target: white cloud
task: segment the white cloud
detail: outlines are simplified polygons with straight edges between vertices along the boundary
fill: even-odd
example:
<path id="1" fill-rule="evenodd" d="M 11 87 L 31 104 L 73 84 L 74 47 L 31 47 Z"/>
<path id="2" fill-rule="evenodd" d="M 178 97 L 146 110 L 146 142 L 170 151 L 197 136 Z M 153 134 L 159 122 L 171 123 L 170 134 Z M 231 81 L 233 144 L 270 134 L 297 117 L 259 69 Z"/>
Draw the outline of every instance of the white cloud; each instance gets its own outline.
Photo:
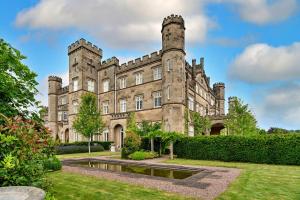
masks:
<path id="1" fill-rule="evenodd" d="M 146 0 L 142 1 L 138 0 L 112 0 L 108 1 L 104 0 L 88 0 L 84 1 L 78 0 L 42 0 L 33 7 L 23 11 L 17 15 L 16 22 L 16 26 L 25 26 L 34 29 L 42 29 L 59 30 L 71 28 L 75 28 L 86 32 L 113 47 L 139 48 L 161 41 L 161 25 L 163 18 L 173 13 L 182 15 L 185 18 L 187 41 L 192 43 L 204 41 L 206 36 L 207 31 L 215 25 L 212 20 L 205 16 L 203 12 L 204 0 L 188 0 L 184 1 L 178 0 Z"/>
<path id="2" fill-rule="evenodd" d="M 300 85 L 297 83 L 290 83 L 285 85 L 271 89 L 266 90 L 262 90 L 259 92 L 261 97 L 256 100 L 254 104 L 255 111 L 258 117 L 258 121 L 267 124 L 268 126 L 283 127 L 289 129 L 299 129 L 300 109 Z"/>
<path id="3" fill-rule="evenodd" d="M 292 15 L 297 9 L 297 0 L 275 0 L 271 1 L 265 0 L 221 0 L 221 2 L 227 2 L 232 4 L 243 20 L 253 23 L 262 25 L 263 24 L 278 22 L 282 21 L 286 19 Z"/>
<path id="4" fill-rule="evenodd" d="M 229 74 L 230 78 L 234 78 L 240 80 L 252 83 L 260 83 L 273 81 L 280 80 L 295 80 L 299 79 L 300 75 L 300 42 L 297 42 L 289 46 L 285 46 L 273 47 L 266 44 L 256 44 L 248 46 L 241 54 L 236 57 L 229 69 Z"/>
<path id="5" fill-rule="evenodd" d="M 37 96 L 36 94 L 36 99 L 41 102 L 41 105 L 46 106 L 48 106 L 48 76 L 43 78 L 39 81 L 39 84 L 37 88 L 39 92 Z M 67 70 L 66 72 L 65 72 L 61 74 L 57 74 L 56 76 L 61 77 L 63 84 L 62 82 L 63 87 L 68 85 L 69 81 L 69 74 Z"/>

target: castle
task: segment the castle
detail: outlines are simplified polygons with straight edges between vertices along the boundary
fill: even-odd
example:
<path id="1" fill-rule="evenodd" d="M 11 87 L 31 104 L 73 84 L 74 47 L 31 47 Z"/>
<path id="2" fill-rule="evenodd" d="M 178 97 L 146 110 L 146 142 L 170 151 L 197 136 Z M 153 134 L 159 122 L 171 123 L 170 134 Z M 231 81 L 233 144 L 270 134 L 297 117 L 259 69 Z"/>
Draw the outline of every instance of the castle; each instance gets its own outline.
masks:
<path id="1" fill-rule="evenodd" d="M 102 62 L 102 50 L 83 39 L 77 41 L 68 47 L 69 65 L 69 85 L 62 88 L 62 79 L 55 76 L 48 76 L 48 113 L 46 125 L 51 129 L 54 136 L 59 137 L 62 142 L 72 142 L 86 139 L 71 128 L 80 104 L 80 96 L 87 92 L 91 92 L 98 96 L 98 106 L 101 111 L 103 120 L 106 126 L 102 134 L 93 138 L 94 140 L 113 141 L 118 148 L 122 146 L 126 128 L 126 120 L 129 112 L 135 112 L 136 122 L 140 123 L 144 120 L 152 122 L 161 122 L 163 130 L 185 132 L 185 110 L 198 112 L 203 116 L 209 115 L 213 123 L 211 134 L 218 134 L 223 127 L 225 92 L 225 83 L 215 83 L 211 89 L 210 84 L 210 78 L 206 75 L 204 67 L 204 58 L 200 58 L 200 64 L 193 58 L 191 66 L 185 59 L 185 25 L 182 16 L 172 15 L 164 19 L 162 25 L 162 49 L 152 53 L 120 65 L 116 56 Z M 188 126 L 188 135 L 193 136 L 195 131 L 191 122 Z"/>

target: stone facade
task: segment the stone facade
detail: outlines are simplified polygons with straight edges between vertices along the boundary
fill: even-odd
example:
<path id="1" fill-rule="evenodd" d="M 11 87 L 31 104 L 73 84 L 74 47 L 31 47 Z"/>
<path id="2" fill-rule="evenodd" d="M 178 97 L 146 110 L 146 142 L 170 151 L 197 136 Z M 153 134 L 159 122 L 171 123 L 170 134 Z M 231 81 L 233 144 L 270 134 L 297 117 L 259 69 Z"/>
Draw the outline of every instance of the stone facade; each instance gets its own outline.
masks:
<path id="1" fill-rule="evenodd" d="M 94 140 L 105 140 L 114 141 L 117 146 L 122 146 L 126 128 L 126 121 L 129 112 L 135 112 L 137 124 L 144 120 L 152 122 L 161 122 L 164 130 L 184 132 L 185 128 L 185 110 L 192 110 L 198 112 L 203 116 L 207 115 L 222 121 L 224 115 L 225 87 L 224 83 L 215 83 L 211 89 L 210 84 L 210 78 L 205 74 L 203 57 L 198 64 L 194 58 L 191 65 L 185 60 L 185 27 L 183 17 L 175 15 L 171 15 L 163 20 L 162 29 L 162 46 L 161 50 L 120 65 L 116 56 L 102 62 L 102 50 L 83 39 L 77 41 L 68 47 L 69 65 L 69 85 L 63 88 L 61 77 L 49 76 L 48 119 L 47 124 L 55 136 L 60 138 L 62 142 L 69 142 L 85 140 L 82 136 L 73 130 L 72 126 L 80 101 L 80 95 L 90 91 L 98 95 L 98 106 L 102 113 L 106 127 L 102 136 L 95 136 Z M 190 123 L 188 135 L 193 135 L 193 127 Z"/>

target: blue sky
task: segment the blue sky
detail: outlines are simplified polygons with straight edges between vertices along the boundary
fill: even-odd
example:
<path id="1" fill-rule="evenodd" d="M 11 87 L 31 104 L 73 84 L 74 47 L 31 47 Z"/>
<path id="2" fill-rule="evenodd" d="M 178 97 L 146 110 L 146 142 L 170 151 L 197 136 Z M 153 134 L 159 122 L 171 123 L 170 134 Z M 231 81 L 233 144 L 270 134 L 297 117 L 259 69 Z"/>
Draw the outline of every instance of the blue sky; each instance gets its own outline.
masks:
<path id="1" fill-rule="evenodd" d="M 0 37 L 4 39 L 27 56 L 25 63 L 38 74 L 39 88 L 41 94 L 37 97 L 47 105 L 47 75 L 60 75 L 66 81 L 68 67 L 67 46 L 80 38 L 84 38 L 103 49 L 103 60 L 116 55 L 122 63 L 160 49 L 161 45 L 160 29 L 163 18 L 173 13 L 183 15 L 186 25 L 186 45 L 187 59 L 190 63 L 194 57 L 199 63 L 200 57 L 205 57 L 205 67 L 207 75 L 211 77 L 211 82 L 224 82 L 226 86 L 226 97 L 237 96 L 250 106 L 256 116 L 260 127 L 265 128 L 272 126 L 294 129 L 300 129 L 300 27 L 300 2 L 296 0 L 250 0 L 246 1 L 240 0 L 151 0 L 141 1 L 137 0 L 88 0 L 84 1 L 76 0 L 29 0 L 25 1 L 13 0 L 2 0 L 0 8 Z"/>

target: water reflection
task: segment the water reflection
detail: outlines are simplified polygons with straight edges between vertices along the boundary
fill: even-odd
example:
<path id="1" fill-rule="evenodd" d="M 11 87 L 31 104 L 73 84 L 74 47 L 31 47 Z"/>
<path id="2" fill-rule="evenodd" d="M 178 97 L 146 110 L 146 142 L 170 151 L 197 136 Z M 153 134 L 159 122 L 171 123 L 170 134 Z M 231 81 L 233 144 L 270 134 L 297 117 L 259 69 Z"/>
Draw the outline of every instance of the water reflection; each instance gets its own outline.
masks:
<path id="1" fill-rule="evenodd" d="M 86 167 L 96 168 L 104 170 L 107 170 L 119 172 L 125 172 L 141 174 L 152 176 L 164 177 L 174 179 L 183 179 L 193 175 L 194 174 L 198 172 L 193 171 L 183 170 L 163 169 L 144 166 L 131 165 L 112 163 L 106 163 L 102 161 L 84 161 L 86 162 L 79 161 L 72 164 L 83 166 Z"/>

